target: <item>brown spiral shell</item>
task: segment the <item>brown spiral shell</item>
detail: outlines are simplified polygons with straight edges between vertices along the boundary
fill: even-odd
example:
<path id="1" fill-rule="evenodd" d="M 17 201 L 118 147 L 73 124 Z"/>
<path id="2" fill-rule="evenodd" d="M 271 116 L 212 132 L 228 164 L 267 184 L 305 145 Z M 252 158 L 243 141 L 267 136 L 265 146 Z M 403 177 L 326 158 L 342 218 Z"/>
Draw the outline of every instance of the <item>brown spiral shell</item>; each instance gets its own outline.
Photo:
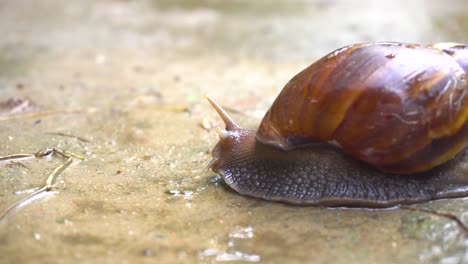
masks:
<path id="1" fill-rule="evenodd" d="M 372 165 L 385 172 L 407 174 L 426 171 L 449 160 L 466 147 L 468 139 L 468 76 L 468 47 L 460 44 L 442 43 L 428 46 L 383 42 L 351 45 L 335 51 L 314 63 L 295 76 L 284 88 L 263 119 L 256 136 L 259 141 L 286 150 L 312 144 L 316 142 L 329 142 L 355 158 Z"/>

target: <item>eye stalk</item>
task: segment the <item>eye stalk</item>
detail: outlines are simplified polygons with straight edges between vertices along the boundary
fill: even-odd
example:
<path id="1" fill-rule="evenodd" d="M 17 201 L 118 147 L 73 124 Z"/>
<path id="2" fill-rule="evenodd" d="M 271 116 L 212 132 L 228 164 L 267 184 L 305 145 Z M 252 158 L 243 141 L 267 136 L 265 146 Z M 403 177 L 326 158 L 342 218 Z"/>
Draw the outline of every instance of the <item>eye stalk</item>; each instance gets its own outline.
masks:
<path id="1" fill-rule="evenodd" d="M 229 131 L 221 129 L 219 127 L 215 129 L 216 134 L 217 133 L 221 140 L 226 139 L 230 136 L 231 133 Z"/>
<path id="2" fill-rule="evenodd" d="M 226 130 L 231 131 L 240 129 L 240 125 L 239 127 L 235 122 L 227 113 L 224 109 L 211 98 L 207 95 L 205 95 L 205 97 L 217 112 L 225 124 L 226 128 Z"/>

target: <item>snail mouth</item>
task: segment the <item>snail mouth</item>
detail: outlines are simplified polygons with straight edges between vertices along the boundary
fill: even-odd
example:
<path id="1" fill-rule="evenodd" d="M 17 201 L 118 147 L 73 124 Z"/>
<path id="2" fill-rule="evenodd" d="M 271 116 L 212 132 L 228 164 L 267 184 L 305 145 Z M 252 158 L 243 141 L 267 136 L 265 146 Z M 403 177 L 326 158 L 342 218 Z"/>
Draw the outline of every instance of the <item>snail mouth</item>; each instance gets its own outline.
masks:
<path id="1" fill-rule="evenodd" d="M 218 171 L 218 166 L 217 166 L 219 163 L 219 159 L 215 157 L 207 164 L 206 169 L 211 169 L 213 172 L 217 173 Z"/>
<path id="2" fill-rule="evenodd" d="M 208 164 L 206 167 L 206 169 L 211 169 L 213 172 L 218 173 L 219 167 L 221 164 L 221 155 L 222 149 L 221 142 L 218 142 L 215 146 L 212 151 L 212 159 Z"/>

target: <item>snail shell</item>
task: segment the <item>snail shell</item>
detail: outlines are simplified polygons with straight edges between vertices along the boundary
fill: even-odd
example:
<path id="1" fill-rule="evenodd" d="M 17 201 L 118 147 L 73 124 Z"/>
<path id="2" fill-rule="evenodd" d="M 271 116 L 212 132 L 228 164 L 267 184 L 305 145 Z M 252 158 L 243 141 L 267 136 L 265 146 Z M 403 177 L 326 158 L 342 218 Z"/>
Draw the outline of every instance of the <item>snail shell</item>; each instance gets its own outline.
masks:
<path id="1" fill-rule="evenodd" d="M 240 193 L 261 198 L 297 204 L 338 205 L 381 207 L 425 201 L 433 199 L 464 196 L 468 195 L 467 151 L 468 133 L 468 47 L 460 44 L 441 43 L 424 47 L 413 44 L 379 42 L 352 45 L 337 50 L 317 61 L 296 75 L 283 89 L 263 119 L 257 132 L 239 127 L 214 100 L 208 99 L 226 123 L 226 130 L 220 132 L 220 141 L 213 151 L 213 159 L 209 166 L 221 175 L 229 186 Z"/>

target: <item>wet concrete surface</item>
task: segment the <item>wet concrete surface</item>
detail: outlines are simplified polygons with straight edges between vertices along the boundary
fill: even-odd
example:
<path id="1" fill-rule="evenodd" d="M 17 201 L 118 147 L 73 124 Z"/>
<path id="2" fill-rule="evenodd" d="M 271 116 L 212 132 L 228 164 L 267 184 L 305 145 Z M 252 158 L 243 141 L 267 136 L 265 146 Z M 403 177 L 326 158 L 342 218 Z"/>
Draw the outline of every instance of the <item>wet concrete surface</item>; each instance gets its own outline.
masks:
<path id="1" fill-rule="evenodd" d="M 350 43 L 381 40 L 427 43 L 446 41 L 468 43 L 468 3 L 464 1 L 323 1 L 242 1 L 187 0 L 137 1 L 112 0 L 90 1 L 7 1 L 0 2 L 0 102 L 14 97 L 29 101 L 30 105 L 20 113 L 11 113 L 11 107 L 0 110 L 0 156 L 18 153 L 32 153 L 48 147 L 55 147 L 87 157 L 84 161 L 76 159 L 58 178 L 53 189 L 15 211 L 0 223 L 0 263 L 136 263 L 143 262 L 176 263 L 260 262 L 265 263 L 468 263 L 468 241 L 453 221 L 428 214 L 398 209 L 387 210 L 339 209 L 291 206 L 243 197 L 227 189 L 215 174 L 205 169 L 211 157 L 209 152 L 217 140 L 213 127 L 223 125 L 202 96 L 208 93 L 222 104 L 239 110 L 242 114 L 232 114 L 241 125 L 254 128 L 283 85 L 296 73 L 322 55 Z M 23 160 L 19 163 L 2 163 L 0 167 L 0 212 L 42 184 L 53 169 L 65 161 L 59 157 Z M 466 199 L 451 199 L 422 204 L 416 207 L 448 212 L 467 222 L 468 210 Z"/>

